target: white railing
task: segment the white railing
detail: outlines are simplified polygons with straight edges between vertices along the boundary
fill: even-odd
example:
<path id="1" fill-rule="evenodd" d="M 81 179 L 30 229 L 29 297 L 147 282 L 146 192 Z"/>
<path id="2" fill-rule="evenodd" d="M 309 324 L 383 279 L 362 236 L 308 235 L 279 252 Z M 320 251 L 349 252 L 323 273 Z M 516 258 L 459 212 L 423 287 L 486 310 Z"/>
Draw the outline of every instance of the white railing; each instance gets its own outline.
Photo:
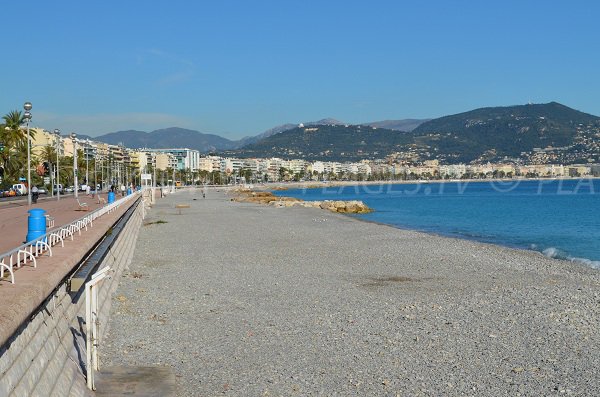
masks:
<path id="1" fill-rule="evenodd" d="M 14 270 L 32 262 L 33 268 L 37 267 L 37 258 L 45 254 L 52 257 L 52 247 L 59 244 L 64 248 L 64 240 L 67 238 L 74 240 L 75 233 L 81 235 L 82 230 L 88 231 L 88 227 L 93 227 L 93 222 L 100 217 L 113 212 L 122 205 L 132 199 L 140 197 L 141 192 L 137 191 L 131 194 L 119 199 L 96 210 L 68 224 L 50 230 L 45 234 L 37 238 L 7 252 L 0 254 L 0 281 L 4 280 L 4 272 L 7 271 L 10 275 L 11 283 L 15 284 Z"/>

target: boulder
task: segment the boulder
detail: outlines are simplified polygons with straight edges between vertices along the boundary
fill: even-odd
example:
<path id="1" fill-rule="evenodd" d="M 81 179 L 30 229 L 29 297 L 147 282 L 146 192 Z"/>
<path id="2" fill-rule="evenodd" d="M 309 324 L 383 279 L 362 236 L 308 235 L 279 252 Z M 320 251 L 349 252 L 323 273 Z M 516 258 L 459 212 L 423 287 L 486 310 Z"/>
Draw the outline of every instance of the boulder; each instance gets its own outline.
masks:
<path id="1" fill-rule="evenodd" d="M 300 206 L 308 208 L 319 208 L 340 213 L 358 213 L 360 214 L 373 211 L 361 201 L 354 200 L 350 201 L 335 200 L 313 201 L 305 201 L 291 197 L 279 197 L 275 196 L 270 192 L 254 192 L 245 190 L 239 192 L 238 196 L 233 199 L 233 201 L 257 203 L 271 205 L 278 207 L 278 208 Z"/>

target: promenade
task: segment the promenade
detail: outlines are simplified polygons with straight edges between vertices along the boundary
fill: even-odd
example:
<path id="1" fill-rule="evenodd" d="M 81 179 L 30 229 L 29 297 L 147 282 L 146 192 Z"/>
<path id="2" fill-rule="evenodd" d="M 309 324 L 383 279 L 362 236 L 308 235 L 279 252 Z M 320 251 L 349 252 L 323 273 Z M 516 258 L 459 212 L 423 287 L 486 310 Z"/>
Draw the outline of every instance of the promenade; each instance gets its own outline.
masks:
<path id="1" fill-rule="evenodd" d="M 40 196 L 37 203 L 30 206 L 27 205 L 27 197 L 13 201 L 0 201 L 0 253 L 8 251 L 24 243 L 27 233 L 27 228 L 28 210 L 35 208 L 41 208 L 45 210 L 47 214 L 55 218 L 55 227 L 67 224 L 85 215 L 86 211 L 78 211 L 79 206 L 73 195 L 64 195 L 58 200 L 49 196 Z M 84 194 L 80 194 L 79 201 L 87 204 L 90 211 L 100 208 L 103 204 L 98 204 L 98 200 L 97 195 L 93 198 Z M 105 200 L 107 199 L 107 193 L 101 193 L 101 197 Z"/>
<path id="2" fill-rule="evenodd" d="M 176 375 L 178 396 L 386 396 L 471 395 L 475 396 L 524 395 L 600 395 L 600 272 L 577 264 L 545 258 L 537 253 L 424 234 L 356 220 L 350 217 L 310 208 L 281 208 L 234 202 L 224 192 L 209 189 L 205 200 L 199 191 L 179 192 L 157 202 L 142 226 L 129 272 L 124 274 L 113 300 L 108 333 L 100 348 L 101 368 L 108 365 L 169 367 Z M 175 204 L 189 204 L 178 216 Z"/>
<path id="3" fill-rule="evenodd" d="M 57 287 L 74 267 L 103 236 L 110 227 L 130 207 L 129 203 L 93 221 L 94 225 L 75 235 L 73 241 L 66 239 L 63 248 L 60 244 L 52 248 L 53 255 L 49 256 L 45 253 L 37 258 L 37 268 L 33 267 L 31 262 L 14 269 L 15 284 L 11 284 L 9 274 L 5 270 L 5 277 L 0 283 L 0 341 L 3 345 L 18 328 Z M 69 223 L 88 214 L 104 204 L 97 204 L 97 199 L 82 195 L 79 201 L 88 203 L 89 211 L 78 211 L 79 205 L 73 196 L 61 197 L 60 201 L 52 200 L 40 200 L 28 208 L 26 199 L 22 202 L 11 202 L 7 206 L 4 201 L 0 207 L 0 252 L 4 253 L 23 244 L 27 233 L 27 211 L 32 208 L 42 208 L 55 218 L 55 228 Z"/>

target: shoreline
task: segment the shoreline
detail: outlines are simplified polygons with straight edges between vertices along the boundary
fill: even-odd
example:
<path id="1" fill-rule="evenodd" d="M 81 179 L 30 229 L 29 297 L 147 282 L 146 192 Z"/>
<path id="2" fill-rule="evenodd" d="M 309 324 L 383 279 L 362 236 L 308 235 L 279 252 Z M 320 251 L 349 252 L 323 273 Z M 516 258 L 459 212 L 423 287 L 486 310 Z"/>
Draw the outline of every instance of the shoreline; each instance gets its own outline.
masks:
<path id="1" fill-rule="evenodd" d="M 546 258 L 556 260 L 574 263 L 600 271 L 600 260 L 596 260 L 583 257 L 578 257 L 566 254 L 564 255 L 559 254 L 560 250 L 555 247 L 548 247 L 544 249 L 537 250 L 536 248 L 513 244 L 503 242 L 496 237 L 494 240 L 490 239 L 479 238 L 458 233 L 445 232 L 440 230 L 428 230 L 425 228 L 419 228 L 367 219 L 359 214 L 346 214 L 365 222 L 372 222 L 378 224 L 390 226 L 402 230 L 407 230 L 414 231 L 431 235 L 458 239 L 500 246 L 518 250 L 535 252 Z M 538 181 L 540 182 L 562 180 L 577 180 L 600 179 L 598 178 L 575 178 L 565 179 L 561 178 L 551 179 L 547 178 L 545 179 L 528 179 L 528 181 Z M 354 184 L 344 184 L 336 186 L 324 186 L 321 188 L 355 186 L 359 187 L 364 184 Z M 285 191 L 290 189 L 269 189 L 269 191 L 285 195 Z M 474 182 L 484 183 L 488 182 L 493 183 L 493 180 L 470 180 L 463 183 Z M 315 188 L 318 189 L 322 187 L 303 187 L 302 190 Z M 457 181 L 443 181 L 448 183 L 452 183 Z M 329 200 L 336 200 L 332 196 Z M 371 210 L 377 212 L 376 207 Z M 398 183 L 402 185 L 408 183 Z M 281 195 L 277 197 L 287 197 Z M 550 254 L 545 254 L 546 250 Z M 381 185 L 389 185 L 393 183 Z M 373 183 L 368 184 L 373 186 Z"/>
<path id="2" fill-rule="evenodd" d="M 298 182 L 294 181 L 286 182 L 273 182 L 254 184 L 250 184 L 256 187 L 263 187 L 267 190 L 308 189 L 347 186 L 389 185 L 398 184 L 424 184 L 447 183 L 517 183 L 527 181 L 545 182 L 556 181 L 598 180 L 600 177 L 590 176 L 583 177 L 562 177 L 540 178 L 513 178 L 509 179 L 505 178 L 479 179 L 422 180 L 394 180 L 372 181 L 306 181 Z M 270 187 L 275 185 L 275 188 Z"/>
<path id="3" fill-rule="evenodd" d="M 480 244 L 504 248 L 526 253 L 533 253 L 545 259 L 566 263 L 579 265 L 585 268 L 600 271 L 600 261 L 592 260 L 587 258 L 569 257 L 564 258 L 546 255 L 543 251 L 539 251 L 533 248 L 528 248 L 516 245 L 506 244 L 500 242 L 488 241 L 474 237 L 463 236 L 458 234 L 444 233 L 443 232 L 412 228 L 405 226 L 390 224 L 374 220 L 366 219 L 359 214 L 342 214 L 351 217 L 361 222 L 370 223 L 378 225 L 385 226 L 400 230 L 420 233 L 426 235 L 440 238 L 444 238 L 468 241 Z"/>

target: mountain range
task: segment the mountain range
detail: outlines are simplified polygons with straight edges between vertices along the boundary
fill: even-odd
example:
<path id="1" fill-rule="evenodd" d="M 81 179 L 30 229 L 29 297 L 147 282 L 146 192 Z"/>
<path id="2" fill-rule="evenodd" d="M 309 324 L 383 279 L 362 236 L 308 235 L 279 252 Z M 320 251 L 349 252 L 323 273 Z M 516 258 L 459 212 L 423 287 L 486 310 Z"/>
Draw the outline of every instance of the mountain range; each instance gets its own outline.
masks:
<path id="1" fill-rule="evenodd" d="M 219 136 L 176 127 L 147 132 L 139 131 L 121 131 L 100 136 L 96 140 L 113 144 L 122 144 L 131 148 L 163 148 L 186 147 L 205 152 L 217 152 L 227 156 L 300 158 L 309 160 L 352 161 L 381 158 L 392 155 L 399 159 L 413 162 L 434 159 L 447 163 L 459 163 L 514 160 L 535 161 L 559 161 L 564 163 L 600 161 L 600 117 L 578 111 L 556 102 L 500 107 L 487 107 L 434 119 L 387 120 L 356 125 L 347 124 L 335 119 L 326 119 L 299 124 L 286 124 L 274 127 L 260 134 L 234 141 Z"/>
<path id="2" fill-rule="evenodd" d="M 219 135 L 203 133 L 195 130 L 174 127 L 156 130 L 149 132 L 133 130 L 118 131 L 95 137 L 90 139 L 114 145 L 123 145 L 130 148 L 180 148 L 184 147 L 198 150 L 204 153 L 239 149 L 285 131 L 296 128 L 299 124 L 286 123 L 267 130 L 255 136 L 245 137 L 239 140 L 230 140 Z M 378 122 L 368 123 L 364 125 L 389 125 L 385 128 L 411 130 L 423 122 L 429 120 L 409 119 L 405 120 L 389 120 Z M 326 118 L 316 121 L 300 123 L 305 126 L 320 125 L 343 125 L 347 123 L 331 118 Z"/>
<path id="3" fill-rule="evenodd" d="M 382 158 L 393 156 L 398 160 L 413 162 L 437 159 L 444 163 L 474 163 L 510 161 L 575 163 L 600 161 L 600 118 L 570 108 L 555 102 L 543 104 L 480 108 L 467 112 L 431 120 L 422 123 L 411 131 L 402 131 L 358 125 L 334 125 L 298 126 L 226 154 L 241 157 L 268 157 L 301 158 L 309 160 L 351 161 Z"/>

